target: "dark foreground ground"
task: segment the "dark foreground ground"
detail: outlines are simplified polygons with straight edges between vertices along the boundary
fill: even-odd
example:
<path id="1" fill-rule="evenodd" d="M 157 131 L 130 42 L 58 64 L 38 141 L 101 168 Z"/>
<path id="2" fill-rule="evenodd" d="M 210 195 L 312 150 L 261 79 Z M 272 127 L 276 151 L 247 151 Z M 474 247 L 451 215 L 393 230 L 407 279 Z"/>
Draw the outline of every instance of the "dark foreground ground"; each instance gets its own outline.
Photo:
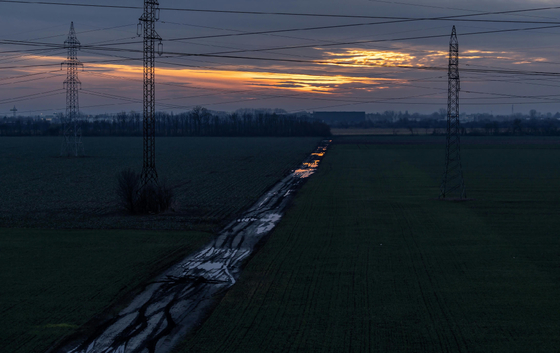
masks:
<path id="1" fill-rule="evenodd" d="M 1 138 L 0 141 L 0 278 L 0 352 L 19 353 L 44 352 L 57 341 L 79 330 L 89 330 L 108 315 L 116 313 L 155 276 L 213 239 L 214 231 L 255 202 L 263 193 L 297 166 L 314 150 L 320 140 L 316 138 L 158 138 L 157 166 L 160 177 L 167 178 L 174 187 L 177 198 L 174 211 L 155 216 L 130 216 L 119 210 L 114 192 L 117 173 L 126 167 L 141 168 L 142 138 L 84 138 L 87 157 L 78 159 L 59 158 L 60 138 Z"/>
<path id="2" fill-rule="evenodd" d="M 167 353 L 182 340 L 185 334 L 201 324 L 218 301 L 237 280 L 245 262 L 280 220 L 286 208 L 297 191 L 318 166 L 329 141 L 327 139 L 300 167 L 269 190 L 239 218 L 232 221 L 204 248 L 183 259 L 156 278 L 138 294 L 130 304 L 116 315 L 112 316 L 85 334 L 75 336 L 52 351 L 60 353 L 108 353 L 112 352 Z"/>
<path id="3" fill-rule="evenodd" d="M 361 136 L 356 138 L 337 138 L 324 159 L 317 173 L 299 192 L 292 207 L 267 242 L 247 266 L 240 279 L 201 328 L 186 339 L 175 352 L 557 352 L 560 345 L 560 242 L 558 235 L 560 199 L 560 146 L 557 139 L 463 139 L 463 164 L 468 196 L 474 200 L 462 203 L 437 201 L 444 154 L 441 143 L 417 144 L 416 140 Z"/>
<path id="4" fill-rule="evenodd" d="M 111 308 L 111 304 L 132 299 L 129 295 L 168 267 L 204 245 L 213 238 L 208 234 L 200 232 L 181 232 L 106 230 L 71 230 L 0 229 L 0 352 L 21 353 L 44 352 L 60 339 L 81 329 L 88 322 L 104 311 L 108 314 L 120 311 L 118 307 Z"/>

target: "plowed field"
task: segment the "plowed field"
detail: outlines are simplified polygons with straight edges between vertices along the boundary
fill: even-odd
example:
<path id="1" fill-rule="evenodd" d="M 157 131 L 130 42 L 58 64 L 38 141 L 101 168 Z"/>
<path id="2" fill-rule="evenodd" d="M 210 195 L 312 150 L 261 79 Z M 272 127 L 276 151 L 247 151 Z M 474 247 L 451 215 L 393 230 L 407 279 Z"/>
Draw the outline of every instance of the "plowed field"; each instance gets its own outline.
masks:
<path id="1" fill-rule="evenodd" d="M 292 169 L 296 168 L 314 149 L 321 139 L 314 138 L 226 138 L 215 137 L 195 138 L 157 138 L 156 165 L 159 177 L 173 187 L 176 197 L 174 210 L 158 216 L 130 217 L 119 210 L 114 190 L 116 186 L 117 174 L 125 168 L 130 167 L 140 173 L 142 166 L 142 139 L 134 137 L 93 137 L 83 138 L 87 158 L 69 159 L 59 157 L 61 142 L 59 137 L 17 137 L 0 139 L 0 159 L 2 184 L 0 182 L 0 227 L 84 229 L 115 229 L 218 230 L 221 225 L 249 206 Z"/>
<path id="2" fill-rule="evenodd" d="M 294 204 L 258 254 L 250 261 L 240 279 L 201 328 L 187 339 L 177 352 L 489 352 L 556 352 L 560 346 L 560 239 L 558 235 L 560 198 L 560 149 L 557 142 L 533 144 L 519 139 L 497 143 L 491 139 L 470 144 L 466 142 L 462 150 L 465 181 L 470 202 L 438 202 L 440 177 L 443 170 L 444 144 L 388 143 L 378 137 L 360 137 L 360 144 L 347 139 L 331 147 L 317 173 L 299 192 Z"/>

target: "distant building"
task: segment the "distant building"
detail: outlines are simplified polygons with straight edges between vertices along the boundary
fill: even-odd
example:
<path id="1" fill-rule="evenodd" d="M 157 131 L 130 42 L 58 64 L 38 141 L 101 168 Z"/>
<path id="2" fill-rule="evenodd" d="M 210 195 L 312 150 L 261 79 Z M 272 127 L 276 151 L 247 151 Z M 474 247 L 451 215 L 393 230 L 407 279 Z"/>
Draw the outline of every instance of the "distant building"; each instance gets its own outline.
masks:
<path id="1" fill-rule="evenodd" d="M 318 120 L 330 125 L 334 124 L 355 123 L 364 122 L 366 119 L 366 112 L 314 112 L 313 115 L 314 119 Z"/>

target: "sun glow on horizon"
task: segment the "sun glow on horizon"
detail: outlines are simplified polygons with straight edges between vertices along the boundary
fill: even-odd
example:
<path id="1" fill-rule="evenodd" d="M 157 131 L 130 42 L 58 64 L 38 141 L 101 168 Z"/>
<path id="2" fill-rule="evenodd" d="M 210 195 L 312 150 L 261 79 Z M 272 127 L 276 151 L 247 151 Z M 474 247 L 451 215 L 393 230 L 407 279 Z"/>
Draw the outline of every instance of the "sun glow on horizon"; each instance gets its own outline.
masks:
<path id="1" fill-rule="evenodd" d="M 371 50 L 355 48 L 326 51 L 322 51 L 323 59 L 308 64 L 288 65 L 223 65 L 215 67 L 175 67 L 167 65 L 164 60 L 156 65 L 156 80 L 158 99 L 163 106 L 170 106 L 185 107 L 198 104 L 209 106 L 267 100 L 284 99 L 282 105 L 289 99 L 322 100 L 338 99 L 342 102 L 352 102 L 353 98 L 366 101 L 373 97 L 383 97 L 413 88 L 419 75 L 413 72 L 409 75 L 407 70 L 396 70 L 391 67 L 434 67 L 441 68 L 447 65 L 448 51 L 424 50 L 417 47 L 389 50 Z M 110 99 L 110 105 L 141 103 L 143 68 L 141 61 L 102 60 L 95 56 L 81 56 L 84 66 L 78 73 L 84 90 L 86 106 L 96 107 L 95 103 L 101 98 Z M 50 56 L 26 54 L 21 61 L 36 62 L 35 68 L 25 64 L 15 71 L 24 75 L 13 79 L 22 82 L 38 81 L 30 89 L 52 89 L 55 79 L 59 83 L 61 90 L 66 68 L 63 64 L 66 60 L 64 55 Z M 461 52 L 462 65 L 487 65 L 494 60 L 502 60 L 511 65 L 532 64 L 551 61 L 541 55 L 532 57 L 525 53 L 517 52 L 469 49 Z M 25 74 L 32 74 L 33 78 L 26 78 Z"/>

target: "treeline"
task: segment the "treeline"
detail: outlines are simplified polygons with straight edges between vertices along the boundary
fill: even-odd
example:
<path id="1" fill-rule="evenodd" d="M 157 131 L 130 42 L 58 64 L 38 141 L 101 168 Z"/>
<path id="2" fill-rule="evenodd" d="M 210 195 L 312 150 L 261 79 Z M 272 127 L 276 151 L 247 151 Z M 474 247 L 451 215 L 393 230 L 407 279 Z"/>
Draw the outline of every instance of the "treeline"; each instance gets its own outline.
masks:
<path id="1" fill-rule="evenodd" d="M 506 115 L 482 113 L 461 114 L 461 121 L 472 121 L 482 123 L 490 121 L 491 122 L 506 122 L 518 119 L 523 121 L 534 120 L 560 119 L 560 112 L 552 113 L 551 112 L 545 113 L 533 109 L 527 114 L 518 113 Z M 430 121 L 445 120 L 447 115 L 446 109 L 442 108 L 435 112 L 428 114 L 413 113 L 398 111 L 386 111 L 382 113 L 370 113 L 366 114 L 366 120 L 378 123 L 390 122 L 393 123 L 400 121 L 419 121 L 426 120 Z"/>
<path id="2" fill-rule="evenodd" d="M 460 123 L 460 133 L 463 135 L 535 135 L 560 136 L 560 120 L 555 118 L 531 119 L 518 119 L 496 121 L 489 120 L 469 121 Z M 393 122 L 389 121 L 375 122 L 369 120 L 355 124 L 344 126 L 339 125 L 338 128 L 370 128 L 393 129 L 395 134 L 400 133 L 404 130 L 411 134 L 432 134 L 437 135 L 446 133 L 447 124 L 445 120 L 426 119 L 422 120 L 416 120 L 400 119 Z"/>
<path id="3" fill-rule="evenodd" d="M 518 114 L 507 116 L 484 114 L 461 115 L 461 134 L 466 135 L 546 135 L 551 136 L 560 135 L 560 113 L 553 114 L 549 113 L 544 114 L 531 110 L 529 115 Z M 343 128 L 373 128 L 394 129 L 395 133 L 400 133 L 404 130 L 411 134 L 444 134 L 446 130 L 446 113 L 443 109 L 438 112 L 427 115 L 415 113 L 413 114 L 389 111 L 382 113 L 367 114 L 367 120 L 356 123 L 339 123 L 330 127 Z"/>
<path id="4" fill-rule="evenodd" d="M 241 114 L 235 113 L 220 116 L 212 113 L 203 108 L 198 107 L 188 112 L 179 114 L 157 113 L 155 121 L 156 136 L 330 136 L 330 127 L 324 123 L 316 121 L 307 116 L 283 115 L 272 113 L 245 112 Z M 99 116 L 81 120 L 80 125 L 83 136 L 143 136 L 143 122 L 140 114 L 135 112 L 122 112 L 113 117 Z M 0 136 L 56 136 L 61 134 L 62 126 L 58 119 L 52 121 L 39 118 L 2 118 L 0 122 Z"/>

